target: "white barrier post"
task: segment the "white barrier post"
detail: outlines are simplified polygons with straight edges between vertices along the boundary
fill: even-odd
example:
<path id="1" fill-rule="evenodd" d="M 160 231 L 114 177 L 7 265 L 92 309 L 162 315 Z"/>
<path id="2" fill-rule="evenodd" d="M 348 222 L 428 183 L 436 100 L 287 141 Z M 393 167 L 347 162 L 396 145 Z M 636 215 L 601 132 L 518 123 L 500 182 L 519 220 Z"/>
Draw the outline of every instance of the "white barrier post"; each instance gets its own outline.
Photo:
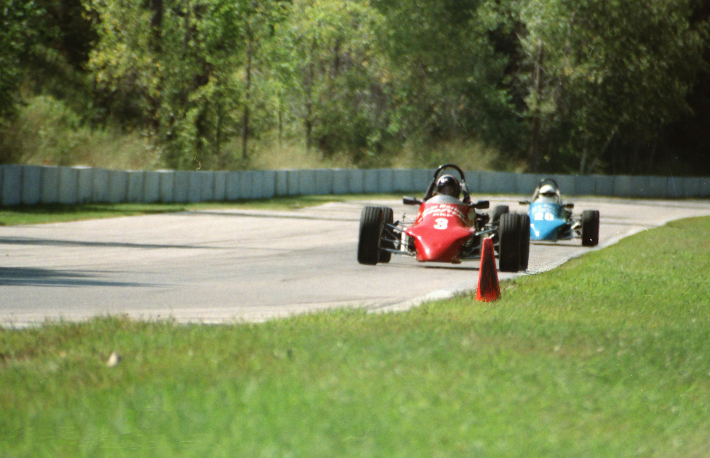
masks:
<path id="1" fill-rule="evenodd" d="M 120 171 L 110 170 L 108 174 L 109 178 L 108 192 L 109 190 L 108 201 L 111 203 L 119 203 L 126 202 L 128 183 L 128 173 L 125 171 Z"/>
<path id="2" fill-rule="evenodd" d="M 348 189 L 351 194 L 363 194 L 365 187 L 364 188 L 365 179 L 365 171 L 361 169 L 351 169 L 347 170 L 348 178 Z"/>
<path id="3" fill-rule="evenodd" d="M 160 170 L 158 172 L 160 177 L 159 180 L 159 198 L 160 202 L 166 203 L 170 203 L 174 202 L 175 198 L 175 171 L 171 170 Z"/>
<path id="4" fill-rule="evenodd" d="M 375 194 L 379 192 L 379 174 L 377 169 L 364 169 L 364 175 L 363 192 L 367 194 Z"/>
<path id="5" fill-rule="evenodd" d="M 21 193 L 22 185 L 22 176 L 23 170 L 21 166 L 15 165 L 2 165 L 2 185 L 0 188 L 2 191 L 2 205 L 17 205 L 23 202 Z"/>
<path id="6" fill-rule="evenodd" d="M 189 188 L 189 172 L 185 171 L 175 171 L 174 182 L 174 201 L 178 203 L 184 203 L 188 202 Z"/>
<path id="7" fill-rule="evenodd" d="M 78 180 L 78 188 L 77 203 L 86 203 L 91 201 L 93 194 L 93 173 L 94 169 L 90 167 L 75 167 L 78 174 L 77 182 Z"/>
<path id="8" fill-rule="evenodd" d="M 227 172 L 223 171 L 215 171 L 214 174 L 214 201 L 221 202 L 226 200 L 226 186 Z"/>
<path id="9" fill-rule="evenodd" d="M 22 175 L 22 203 L 28 205 L 33 205 L 39 203 L 41 199 L 42 171 L 42 166 L 23 166 Z"/>
<path id="10" fill-rule="evenodd" d="M 201 201 L 201 174 L 204 172 L 192 171 L 187 172 L 188 187 L 187 202 L 194 203 Z"/>
<path id="11" fill-rule="evenodd" d="M 108 198 L 109 194 L 108 190 L 109 188 L 109 171 L 105 169 L 94 169 L 92 176 L 92 202 L 108 202 Z"/>
<path id="12" fill-rule="evenodd" d="M 199 172 L 194 172 L 199 174 L 200 188 L 200 201 L 204 202 L 215 201 L 215 172 L 209 171 L 201 171 Z"/>
<path id="13" fill-rule="evenodd" d="M 148 203 L 154 203 L 160 201 L 160 172 L 154 171 L 147 171 L 144 173 L 143 192 L 143 202 Z"/>
<path id="14" fill-rule="evenodd" d="M 45 204 L 51 204 L 59 202 L 59 168 L 55 166 L 44 166 L 42 172 L 41 198 L 41 202 Z"/>
<path id="15" fill-rule="evenodd" d="M 145 172 L 141 171 L 135 171 L 131 170 L 126 172 L 127 176 L 127 181 L 126 202 L 135 203 L 139 203 L 144 202 L 144 186 Z"/>
<path id="16" fill-rule="evenodd" d="M 333 177 L 334 173 L 333 170 L 327 169 L 317 169 L 315 173 L 314 194 L 321 195 L 328 195 L 332 194 L 333 188 Z"/>
<path id="17" fill-rule="evenodd" d="M 347 194 L 348 192 L 348 175 L 347 170 L 341 169 L 333 169 L 332 186 L 332 192 L 334 195 Z"/>
<path id="18" fill-rule="evenodd" d="M 226 182 L 226 199 L 229 201 L 234 201 L 239 200 L 240 196 L 240 173 L 237 171 L 231 171 L 227 173 Z"/>
<path id="19" fill-rule="evenodd" d="M 76 169 L 69 167 L 59 167 L 59 179 L 58 202 L 62 204 L 76 204 L 78 197 L 78 172 Z"/>
<path id="20" fill-rule="evenodd" d="M 378 193 L 389 194 L 393 193 L 394 189 L 394 174 L 392 169 L 377 169 L 378 183 Z"/>
<path id="21" fill-rule="evenodd" d="M 316 180 L 316 174 L 315 170 L 311 169 L 305 169 L 299 171 L 299 181 L 298 186 L 299 190 L 298 195 L 314 195 L 316 187 L 315 178 Z"/>
<path id="22" fill-rule="evenodd" d="M 273 198 L 276 194 L 276 172 L 268 170 L 263 172 L 262 187 L 262 192 L 263 198 L 269 199 Z"/>

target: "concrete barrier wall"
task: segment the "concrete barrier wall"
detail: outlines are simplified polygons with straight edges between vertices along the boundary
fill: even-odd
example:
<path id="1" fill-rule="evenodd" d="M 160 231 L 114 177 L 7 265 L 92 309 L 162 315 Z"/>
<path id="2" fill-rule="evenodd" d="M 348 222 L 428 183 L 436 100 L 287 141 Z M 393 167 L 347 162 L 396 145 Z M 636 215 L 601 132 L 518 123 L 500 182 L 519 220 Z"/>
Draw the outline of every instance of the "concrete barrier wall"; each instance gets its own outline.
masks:
<path id="1" fill-rule="evenodd" d="M 126 202 L 146 203 L 155 202 L 175 202 L 230 201 L 271 198 L 275 196 L 399 193 L 422 197 L 433 175 L 433 170 L 419 169 L 336 169 L 253 171 L 120 171 L 95 168 L 18 165 L 0 165 L 0 204 L 4 206 L 23 204 L 51 203 Z M 710 177 L 611 176 L 591 175 L 587 176 L 549 175 L 557 181 L 564 195 L 573 196 L 609 196 L 629 198 L 710 198 Z M 470 193 L 494 195 L 530 195 L 540 180 L 548 175 L 500 172 L 466 171 L 466 181 Z"/>

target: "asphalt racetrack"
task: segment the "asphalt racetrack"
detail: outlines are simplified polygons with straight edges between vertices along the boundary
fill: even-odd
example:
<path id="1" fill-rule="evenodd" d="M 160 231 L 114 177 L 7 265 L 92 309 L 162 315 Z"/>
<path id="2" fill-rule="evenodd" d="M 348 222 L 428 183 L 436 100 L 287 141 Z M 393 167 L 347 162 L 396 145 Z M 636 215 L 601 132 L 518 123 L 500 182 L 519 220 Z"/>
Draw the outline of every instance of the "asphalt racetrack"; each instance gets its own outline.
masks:
<path id="1" fill-rule="evenodd" d="M 393 256 L 390 264 L 364 267 L 355 261 L 360 212 L 366 201 L 352 201 L 290 211 L 227 210 L 203 211 L 40 225 L 0 227 L 0 326 L 22 327 L 50 320 L 84 320 L 92 317 L 124 314 L 137 319 L 173 319 L 179 322 L 225 323 L 259 321 L 292 314 L 345 306 L 362 307 L 375 311 L 400 311 L 426 300 L 447 297 L 461 291 L 476 289 L 479 263 L 469 262 L 458 265 L 417 263 L 412 257 Z M 665 201 L 582 198 L 575 200 L 575 215 L 586 209 L 598 209 L 601 216 L 600 249 L 637 232 L 662 225 L 670 220 L 710 214 L 710 200 Z M 500 274 L 501 279 L 537 273 L 557 267 L 569 259 L 590 251 L 578 239 L 566 242 L 531 245 L 528 274 Z M 405 212 L 409 219 L 415 217 L 416 207 L 405 207 L 398 201 L 379 201 L 375 204 L 392 206 L 397 221 Z M 509 203 L 511 211 L 526 211 L 528 207 L 517 205 L 517 199 L 491 197 L 491 206 Z"/>

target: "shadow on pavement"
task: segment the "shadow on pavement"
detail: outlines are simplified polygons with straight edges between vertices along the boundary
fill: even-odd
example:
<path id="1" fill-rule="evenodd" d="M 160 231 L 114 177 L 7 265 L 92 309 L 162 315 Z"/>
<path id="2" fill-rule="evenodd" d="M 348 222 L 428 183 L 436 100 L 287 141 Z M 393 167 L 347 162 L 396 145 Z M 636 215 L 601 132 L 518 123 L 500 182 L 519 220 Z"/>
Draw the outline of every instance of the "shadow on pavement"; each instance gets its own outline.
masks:
<path id="1" fill-rule="evenodd" d="M 132 282 L 118 282 L 99 280 L 100 272 L 80 272 L 32 268 L 0 267 L 0 286 L 45 286 L 49 287 L 58 286 L 68 287 L 79 286 L 103 286 L 126 287 L 141 287 L 156 286 L 152 285 Z"/>

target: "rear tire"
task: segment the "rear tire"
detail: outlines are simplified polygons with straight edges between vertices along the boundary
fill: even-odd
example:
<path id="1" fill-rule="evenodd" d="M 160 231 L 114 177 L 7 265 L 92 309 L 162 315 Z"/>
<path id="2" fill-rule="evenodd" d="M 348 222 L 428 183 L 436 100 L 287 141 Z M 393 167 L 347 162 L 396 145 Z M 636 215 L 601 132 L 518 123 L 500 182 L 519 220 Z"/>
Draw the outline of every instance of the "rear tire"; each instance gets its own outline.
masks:
<path id="1" fill-rule="evenodd" d="M 379 261 L 381 263 L 389 263 L 392 257 L 392 253 L 388 251 L 383 250 L 382 248 L 394 249 L 394 242 L 380 240 Z M 380 237 L 384 236 L 384 228 L 386 224 L 393 224 L 393 212 L 392 208 L 386 207 L 380 207 L 383 213 L 383 219 L 382 226 L 380 232 Z"/>
<path id="2" fill-rule="evenodd" d="M 367 206 L 362 209 L 360 220 L 359 238 L 357 255 L 357 259 L 360 264 L 369 265 L 376 265 L 379 259 L 380 235 L 384 213 L 381 207 L 375 207 Z"/>
<path id="3" fill-rule="evenodd" d="M 595 210 L 585 210 L 582 214 L 581 222 L 582 226 L 582 246 L 594 246 L 598 245 L 599 239 L 599 228 L 600 220 L 599 211 Z"/>
<path id="4" fill-rule="evenodd" d="M 522 213 L 518 214 L 519 222 L 521 251 L 520 268 L 521 271 L 526 271 L 528 267 L 530 244 L 530 220 L 529 215 Z"/>
<path id="5" fill-rule="evenodd" d="M 516 272 L 520 269 L 521 261 L 521 247 L 520 220 L 516 214 L 508 213 L 501 215 L 498 231 L 499 255 L 499 270 L 503 272 Z"/>
<path id="6" fill-rule="evenodd" d="M 493 225 L 498 224 L 501 216 L 504 214 L 508 214 L 509 212 L 509 206 L 505 205 L 498 205 L 493 208 L 493 209 L 490 220 Z"/>

